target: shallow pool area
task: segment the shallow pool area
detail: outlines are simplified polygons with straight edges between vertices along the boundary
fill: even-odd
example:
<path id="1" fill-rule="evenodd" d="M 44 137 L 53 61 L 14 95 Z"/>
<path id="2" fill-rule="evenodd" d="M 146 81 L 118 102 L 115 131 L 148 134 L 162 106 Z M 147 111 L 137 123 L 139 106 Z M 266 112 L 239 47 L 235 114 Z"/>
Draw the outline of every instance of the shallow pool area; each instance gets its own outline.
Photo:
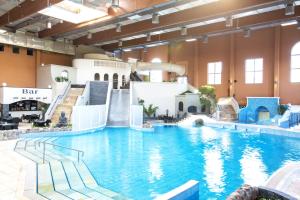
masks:
<path id="1" fill-rule="evenodd" d="M 54 141 L 56 144 L 85 151 L 84 160 L 98 183 L 104 187 L 120 193 L 130 198 L 141 200 L 152 199 L 177 187 L 192 179 L 199 181 L 200 199 L 224 199 L 243 183 L 255 185 L 262 185 L 272 173 L 287 163 L 300 160 L 300 139 L 281 136 L 237 131 L 209 127 L 195 128 L 165 127 L 155 127 L 155 132 L 142 132 L 127 128 L 108 128 L 93 133 L 73 136 L 63 136 Z M 63 153 L 69 154 L 68 150 Z"/>

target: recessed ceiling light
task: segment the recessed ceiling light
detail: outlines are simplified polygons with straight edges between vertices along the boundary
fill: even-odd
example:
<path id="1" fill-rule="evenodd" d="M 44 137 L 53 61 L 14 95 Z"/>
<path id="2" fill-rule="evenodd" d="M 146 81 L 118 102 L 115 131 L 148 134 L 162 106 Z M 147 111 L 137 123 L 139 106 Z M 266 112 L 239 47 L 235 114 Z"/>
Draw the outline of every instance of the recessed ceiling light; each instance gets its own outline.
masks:
<path id="1" fill-rule="evenodd" d="M 297 21 L 295 20 L 291 21 L 290 21 L 282 23 L 281 26 L 284 26 L 282 27 L 287 26 L 298 24 L 297 23 Z"/>
<path id="2" fill-rule="evenodd" d="M 52 24 L 49 20 L 46 25 L 47 27 L 47 29 L 51 29 L 52 28 Z"/>
<path id="3" fill-rule="evenodd" d="M 129 52 L 133 50 L 130 49 L 123 49 L 124 52 Z"/>
<path id="4" fill-rule="evenodd" d="M 65 21 L 77 24 L 80 23 L 102 17 L 106 15 L 107 15 L 107 8 L 105 7 L 104 6 L 102 10 L 88 7 L 80 3 L 76 3 L 72 1 L 68 0 L 64 0 L 59 3 L 55 4 L 54 4 L 38 12 L 39 13 L 45 15 Z"/>
<path id="5" fill-rule="evenodd" d="M 135 15 L 129 16 L 128 19 L 132 20 L 136 20 L 141 18 L 142 16 L 137 14 Z"/>
<path id="6" fill-rule="evenodd" d="M 190 38 L 192 39 L 187 39 L 184 41 L 188 42 L 192 42 L 198 40 L 195 38 Z"/>

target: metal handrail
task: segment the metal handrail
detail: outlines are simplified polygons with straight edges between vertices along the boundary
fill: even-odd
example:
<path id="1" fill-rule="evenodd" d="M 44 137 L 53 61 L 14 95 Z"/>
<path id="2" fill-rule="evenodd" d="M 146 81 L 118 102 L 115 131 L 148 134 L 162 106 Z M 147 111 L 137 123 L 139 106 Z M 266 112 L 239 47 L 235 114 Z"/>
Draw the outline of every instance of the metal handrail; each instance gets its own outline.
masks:
<path id="1" fill-rule="evenodd" d="M 53 103 L 53 104 L 51 103 L 45 115 L 46 120 L 47 119 L 50 119 L 52 117 L 51 115 L 53 114 L 53 110 L 57 107 L 58 101 L 63 99 L 65 96 L 70 87 L 71 83 L 69 80 L 68 84 L 65 89 L 63 93 L 63 94 L 57 96 L 57 97 Z M 47 118 L 46 117 L 47 115 Z"/>
<path id="2" fill-rule="evenodd" d="M 39 144 L 43 143 L 43 163 L 45 163 L 45 157 L 46 145 L 49 145 L 58 147 L 69 150 L 77 152 L 77 161 L 79 164 L 80 158 L 80 153 L 82 157 L 84 156 L 84 152 L 80 150 L 67 147 L 61 146 L 62 145 L 58 145 L 51 143 L 44 142 L 40 142 L 37 144 L 41 145 Z"/>

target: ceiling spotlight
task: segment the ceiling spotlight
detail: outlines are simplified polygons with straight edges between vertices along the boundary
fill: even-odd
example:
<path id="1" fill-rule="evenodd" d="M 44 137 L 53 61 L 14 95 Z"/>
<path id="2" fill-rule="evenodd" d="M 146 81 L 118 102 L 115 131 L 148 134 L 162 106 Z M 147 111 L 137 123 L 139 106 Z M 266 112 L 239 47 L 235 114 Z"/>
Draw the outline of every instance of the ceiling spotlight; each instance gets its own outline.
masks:
<path id="1" fill-rule="evenodd" d="M 116 26 L 116 32 L 120 33 L 121 31 L 122 26 L 119 22 Z"/>
<path id="2" fill-rule="evenodd" d="M 122 40 L 119 40 L 118 45 L 120 48 L 123 44 Z"/>
<path id="3" fill-rule="evenodd" d="M 205 34 L 202 38 L 202 42 L 205 44 L 208 43 L 208 36 L 206 35 Z"/>
<path id="4" fill-rule="evenodd" d="M 249 29 L 245 29 L 244 32 L 244 36 L 245 38 L 249 38 L 251 35 L 251 30 Z"/>
<path id="5" fill-rule="evenodd" d="M 61 23 L 61 24 L 65 22 L 62 20 L 60 20 L 59 23 Z"/>
<path id="6" fill-rule="evenodd" d="M 116 8 L 120 7 L 119 6 L 119 0 L 112 0 L 111 7 Z"/>
<path id="7" fill-rule="evenodd" d="M 195 38 L 189 38 L 191 39 L 187 39 L 184 41 L 189 42 L 193 42 L 198 40 Z"/>
<path id="8" fill-rule="evenodd" d="M 87 39 L 92 39 L 92 33 L 90 31 L 87 36 Z"/>
<path id="9" fill-rule="evenodd" d="M 151 34 L 149 33 L 148 32 L 146 41 L 149 42 L 151 41 Z"/>
<path id="10" fill-rule="evenodd" d="M 183 36 L 187 35 L 187 27 L 182 27 L 181 30 L 181 36 Z"/>
<path id="11" fill-rule="evenodd" d="M 152 18 L 152 24 L 159 24 L 159 14 L 157 13 L 153 13 Z"/>
<path id="12" fill-rule="evenodd" d="M 225 23 L 226 27 L 232 27 L 233 25 L 233 17 L 232 16 L 228 16 L 227 18 L 226 16 L 226 22 Z"/>
<path id="13" fill-rule="evenodd" d="M 295 13 L 295 7 L 294 0 L 286 0 L 285 15 L 294 15 Z"/>
<path id="14" fill-rule="evenodd" d="M 47 29 L 51 29 L 52 28 L 52 24 L 49 20 L 46 25 L 47 25 Z"/>

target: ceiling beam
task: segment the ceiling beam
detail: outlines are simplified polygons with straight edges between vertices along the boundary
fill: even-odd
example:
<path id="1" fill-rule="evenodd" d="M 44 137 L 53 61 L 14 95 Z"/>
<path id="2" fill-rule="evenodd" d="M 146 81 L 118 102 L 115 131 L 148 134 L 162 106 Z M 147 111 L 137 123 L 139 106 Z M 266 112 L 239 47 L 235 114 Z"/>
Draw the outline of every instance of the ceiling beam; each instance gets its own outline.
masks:
<path id="1" fill-rule="evenodd" d="M 240 18 L 235 26 L 231 28 L 227 28 L 224 26 L 224 22 L 221 22 L 213 24 L 197 27 L 188 29 L 188 34 L 184 37 L 180 36 L 180 31 L 177 31 L 166 33 L 159 35 L 155 35 L 151 37 L 151 42 L 147 42 L 145 37 L 131 40 L 127 41 L 123 41 L 122 48 L 127 48 L 139 46 L 144 46 L 153 43 L 163 41 L 177 41 L 181 39 L 190 38 L 199 38 L 199 36 L 208 35 L 217 35 L 220 33 L 240 30 L 241 31 L 252 26 L 264 25 L 266 26 L 271 23 L 276 21 L 281 20 L 285 21 L 290 19 L 299 18 L 300 14 L 300 8 L 298 5 L 295 9 L 295 16 L 286 16 L 284 9 L 279 10 L 272 12 L 264 13 L 242 18 Z M 107 51 L 112 51 L 120 48 L 117 43 L 112 44 L 104 45 L 103 44 L 102 48 Z"/>
<path id="2" fill-rule="evenodd" d="M 103 42 L 121 39 L 125 37 L 128 37 L 136 35 L 143 34 L 146 32 L 152 32 L 169 28 L 178 27 L 183 25 L 195 23 L 224 16 L 227 16 L 234 13 L 239 13 L 248 11 L 264 7 L 268 7 L 275 4 L 276 5 L 280 4 L 284 2 L 284 0 L 223 0 L 219 0 L 219 1 L 201 6 L 199 6 L 189 9 L 167 15 L 161 16 L 159 24 L 152 24 L 151 19 L 127 25 L 122 27 L 122 32 L 118 33 L 113 29 L 108 30 L 96 33 L 94 33 L 92 39 L 89 39 L 85 37 L 81 37 L 75 40 L 74 39 L 74 44 L 83 44 L 90 45 L 94 44 L 98 42 Z"/>
<path id="3" fill-rule="evenodd" d="M 159 6 L 157 5 L 162 4 L 170 4 L 171 0 L 119 0 L 119 7 L 117 8 L 111 8 L 111 6 L 108 10 L 108 14 L 110 15 L 101 18 L 86 22 L 85 22 L 78 24 L 74 24 L 66 22 L 65 22 L 61 24 L 54 25 L 51 29 L 45 30 L 39 32 L 39 37 L 42 38 L 55 36 L 59 36 L 61 37 L 72 33 L 81 30 L 96 28 L 100 26 L 111 24 L 113 19 L 117 20 L 121 20 L 120 19 L 116 19 L 117 16 L 121 17 L 122 15 L 126 15 L 126 16 L 131 13 L 136 11 L 145 9 L 146 8 Z M 181 2 L 190 1 L 192 0 L 182 0 L 178 2 Z"/>
<path id="4" fill-rule="evenodd" d="M 49 6 L 48 3 L 48 1 L 50 5 L 58 3 L 62 1 L 63 0 L 36 0 L 34 1 L 30 0 L 26 0 L 20 4 L 9 11 L 0 17 L 0 27 L 7 25 L 10 23 L 17 21 L 24 18 L 28 17 Z"/>

